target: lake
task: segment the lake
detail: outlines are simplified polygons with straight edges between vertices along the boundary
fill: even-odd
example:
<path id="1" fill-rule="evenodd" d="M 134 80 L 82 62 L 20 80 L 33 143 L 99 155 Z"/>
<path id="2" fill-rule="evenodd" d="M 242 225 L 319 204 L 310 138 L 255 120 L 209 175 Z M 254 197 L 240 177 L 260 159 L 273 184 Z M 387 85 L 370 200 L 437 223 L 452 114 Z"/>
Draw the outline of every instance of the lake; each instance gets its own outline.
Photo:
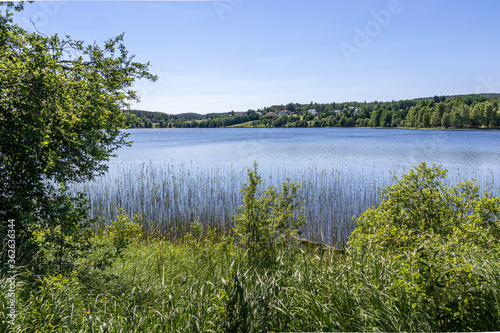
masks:
<path id="1" fill-rule="evenodd" d="M 265 186 L 278 184 L 287 177 L 301 184 L 301 197 L 305 202 L 305 211 L 309 226 L 303 231 L 308 237 L 331 243 L 343 242 L 353 228 L 353 216 L 357 216 L 367 208 L 380 202 L 379 195 L 382 187 L 391 183 L 393 174 L 399 175 L 422 161 L 439 163 L 449 170 L 450 180 L 477 178 L 485 188 L 496 191 L 498 186 L 495 180 L 500 177 L 500 131 L 474 131 L 337 128 L 250 128 L 242 129 L 128 129 L 133 146 L 119 149 L 116 158 L 110 159 L 110 174 L 83 186 L 88 194 L 91 205 L 91 215 L 104 223 L 116 217 L 116 212 L 120 207 L 129 214 L 141 214 L 143 223 L 148 227 L 169 235 L 181 233 L 192 221 L 199 220 L 203 223 L 224 227 L 231 226 L 233 216 L 241 202 L 240 190 L 246 178 L 246 169 L 256 161 Z"/>
<path id="2" fill-rule="evenodd" d="M 337 169 L 360 175 L 368 171 L 385 175 L 394 172 L 399 173 L 422 161 L 433 162 L 444 165 L 453 174 L 460 174 L 466 177 L 488 178 L 492 175 L 500 175 L 500 131 L 454 131 L 389 129 L 329 128 L 252 128 L 247 129 L 128 129 L 133 146 L 120 149 L 117 157 L 110 162 L 111 167 L 151 162 L 155 164 L 171 163 L 178 164 L 188 164 L 198 168 L 222 168 L 245 169 L 257 161 L 262 172 L 280 169 L 293 170 L 304 170 L 312 167 L 320 169 Z"/>

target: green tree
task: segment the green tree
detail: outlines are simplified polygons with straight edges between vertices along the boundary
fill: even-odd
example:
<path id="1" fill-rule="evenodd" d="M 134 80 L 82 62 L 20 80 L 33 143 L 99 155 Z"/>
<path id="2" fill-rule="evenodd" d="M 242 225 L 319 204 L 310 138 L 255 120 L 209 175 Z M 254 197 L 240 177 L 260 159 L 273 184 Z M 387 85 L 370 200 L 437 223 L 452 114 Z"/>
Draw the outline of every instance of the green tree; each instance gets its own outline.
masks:
<path id="1" fill-rule="evenodd" d="M 463 104 L 464 105 L 460 105 L 458 109 L 458 113 L 460 114 L 464 128 L 465 127 L 470 125 L 470 116 L 469 107 Z"/>
<path id="2" fill-rule="evenodd" d="M 385 127 L 389 127 L 391 126 L 392 118 L 392 112 L 385 110 L 384 110 L 380 118 L 380 126 Z"/>
<path id="3" fill-rule="evenodd" d="M 479 127 L 483 125 L 484 123 L 484 118 L 483 120 L 484 112 L 481 111 L 478 105 L 476 105 L 472 107 L 472 108 L 470 116 L 470 123 L 472 127 Z"/>
<path id="4" fill-rule="evenodd" d="M 495 126 L 496 122 L 496 113 L 493 107 L 490 103 L 488 103 L 485 108 L 484 113 L 483 120 L 484 118 L 484 125 L 488 127 L 488 128 L 492 128 Z"/>
<path id="5" fill-rule="evenodd" d="M 451 122 L 451 118 L 449 113 L 444 113 L 441 120 L 441 125 L 447 128 L 450 126 Z"/>
<path id="6" fill-rule="evenodd" d="M 341 115 L 339 123 L 340 127 L 347 127 L 347 118 L 345 113 L 341 113 L 343 114 Z"/>
<path id="7" fill-rule="evenodd" d="M 431 114 L 429 112 L 425 112 L 422 117 L 422 127 L 426 128 L 430 126 L 431 124 Z"/>
<path id="8" fill-rule="evenodd" d="M 436 110 L 439 114 L 441 118 L 442 116 L 445 112 L 446 108 L 444 103 L 440 103 L 436 105 Z"/>
<path id="9" fill-rule="evenodd" d="M 453 111 L 452 111 L 450 115 L 450 119 L 451 125 L 456 128 L 460 128 L 463 127 L 463 120 L 459 112 Z"/>
<path id="10" fill-rule="evenodd" d="M 370 126 L 373 127 L 379 127 L 380 125 L 380 119 L 382 114 L 382 110 L 380 109 L 376 109 L 378 110 L 374 110 L 371 115 Z"/>
<path id="11" fill-rule="evenodd" d="M 81 208 L 82 202 L 68 197 L 64 190 L 67 184 L 93 178 L 107 171 L 106 163 L 118 147 L 131 144 L 126 140 L 127 135 L 120 130 L 133 121 L 132 117 L 121 111 L 138 97 L 131 88 L 135 80 L 141 78 L 157 80 L 148 70 L 149 64 L 135 63 L 123 44 L 123 35 L 110 39 L 101 46 L 95 43 L 88 45 L 67 36 L 63 38 L 56 35 L 50 37 L 37 33 L 29 33 L 13 23 L 13 10 L 22 10 L 22 6 L 6 5 L 0 15 L 0 121 L 0 220 L 15 219 L 20 238 L 41 228 L 47 230 L 70 230 L 84 218 Z M 53 200 L 62 196 L 65 200 Z"/>
<path id="12" fill-rule="evenodd" d="M 330 116 L 328 119 L 328 126 L 331 127 L 335 127 L 337 123 L 335 116 Z"/>
<path id="13" fill-rule="evenodd" d="M 394 127 L 403 127 L 404 123 L 401 118 L 400 118 L 396 116 L 395 118 L 394 116 L 391 122 L 391 126 Z"/>
<path id="14" fill-rule="evenodd" d="M 441 116 L 440 116 L 438 111 L 434 111 L 431 117 L 430 121 L 430 125 L 433 127 L 437 127 L 441 125 Z"/>
<path id="15" fill-rule="evenodd" d="M 418 107 L 411 107 L 409 111 L 406 116 L 405 121 L 405 127 L 413 127 L 417 126 L 416 118 L 417 108 Z"/>

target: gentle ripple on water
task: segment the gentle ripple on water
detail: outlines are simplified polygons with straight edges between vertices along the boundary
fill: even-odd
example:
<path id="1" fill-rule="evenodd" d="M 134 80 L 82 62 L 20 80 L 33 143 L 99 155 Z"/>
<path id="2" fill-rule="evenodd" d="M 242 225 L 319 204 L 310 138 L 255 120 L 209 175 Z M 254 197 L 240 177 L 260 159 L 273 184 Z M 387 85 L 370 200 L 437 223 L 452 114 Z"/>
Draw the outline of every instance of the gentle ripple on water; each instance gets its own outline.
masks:
<path id="1" fill-rule="evenodd" d="M 129 130 L 134 146 L 119 149 L 118 158 L 111 160 L 111 165 L 138 163 L 158 163 L 189 164 L 209 168 L 217 167 L 246 169 L 258 160 L 262 172 L 278 168 L 290 170 L 304 170 L 311 166 L 321 169 L 340 169 L 359 174 L 366 169 L 373 169 L 383 174 L 405 170 L 423 160 L 442 164 L 453 173 L 457 169 L 466 174 L 476 173 L 492 173 L 496 175 L 500 173 L 500 131 L 436 131 L 389 129 L 296 128 L 284 129 L 262 128 L 258 129 L 141 129 Z"/>
<path id="2" fill-rule="evenodd" d="M 129 214 L 141 213 L 146 224 L 153 223 L 165 233 L 185 226 L 197 218 L 206 223 L 230 226 L 233 214 L 241 203 L 240 189 L 246 177 L 246 169 L 256 161 L 267 185 L 280 183 L 287 177 L 302 184 L 301 195 L 306 201 L 306 214 L 309 224 L 305 231 L 308 236 L 331 242 L 349 233 L 352 228 L 352 218 L 371 205 L 378 203 L 380 188 L 392 181 L 392 174 L 400 174 L 422 161 L 435 162 L 449 169 L 451 180 L 476 178 L 489 189 L 498 189 L 494 179 L 500 174 L 500 131 L 424 131 L 389 129 L 142 129 L 130 130 L 133 146 L 118 150 L 118 157 L 111 160 L 110 171 L 105 177 L 85 185 L 92 204 L 91 213 L 108 221 L 116 216 L 116 210 L 123 207 Z"/>

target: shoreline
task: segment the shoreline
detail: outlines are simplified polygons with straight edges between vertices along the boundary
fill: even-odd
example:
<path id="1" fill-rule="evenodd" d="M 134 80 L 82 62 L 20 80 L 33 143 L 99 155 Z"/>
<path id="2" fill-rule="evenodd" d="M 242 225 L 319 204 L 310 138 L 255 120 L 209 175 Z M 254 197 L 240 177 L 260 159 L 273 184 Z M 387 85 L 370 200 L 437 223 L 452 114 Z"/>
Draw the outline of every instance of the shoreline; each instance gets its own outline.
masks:
<path id="1" fill-rule="evenodd" d="M 175 127 L 171 128 L 127 128 L 123 130 L 144 130 L 177 129 L 191 130 L 208 129 L 299 129 L 297 128 L 306 129 L 371 129 L 388 130 L 392 129 L 409 130 L 416 131 L 420 130 L 425 131 L 499 131 L 500 128 L 420 128 L 398 127 L 267 127 L 259 126 L 255 127 L 235 126 L 230 126 L 226 127 L 210 127 L 202 128 L 198 127 L 194 128 Z"/>

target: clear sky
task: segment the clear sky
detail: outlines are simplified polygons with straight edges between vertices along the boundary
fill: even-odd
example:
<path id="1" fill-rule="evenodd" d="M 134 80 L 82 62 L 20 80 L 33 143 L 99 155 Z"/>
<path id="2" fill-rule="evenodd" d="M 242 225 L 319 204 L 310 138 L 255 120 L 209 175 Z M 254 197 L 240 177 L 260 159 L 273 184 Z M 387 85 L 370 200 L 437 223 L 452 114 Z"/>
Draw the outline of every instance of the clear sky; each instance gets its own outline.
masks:
<path id="1" fill-rule="evenodd" d="M 28 5 L 24 12 L 16 14 L 16 22 L 32 31 L 30 20 L 37 21 L 38 30 L 46 34 L 69 34 L 75 39 L 98 43 L 124 32 L 127 49 L 141 62 L 150 62 L 152 72 L 160 76 L 158 83 L 140 82 L 135 86 L 143 100 L 132 108 L 174 114 L 186 112 L 208 113 L 213 112 L 242 111 L 291 102 L 307 103 L 311 102 L 386 101 L 422 97 L 483 92 L 500 92 L 500 0 L 461 1 L 439 0 L 229 0 L 225 1 L 43 1 Z"/>

